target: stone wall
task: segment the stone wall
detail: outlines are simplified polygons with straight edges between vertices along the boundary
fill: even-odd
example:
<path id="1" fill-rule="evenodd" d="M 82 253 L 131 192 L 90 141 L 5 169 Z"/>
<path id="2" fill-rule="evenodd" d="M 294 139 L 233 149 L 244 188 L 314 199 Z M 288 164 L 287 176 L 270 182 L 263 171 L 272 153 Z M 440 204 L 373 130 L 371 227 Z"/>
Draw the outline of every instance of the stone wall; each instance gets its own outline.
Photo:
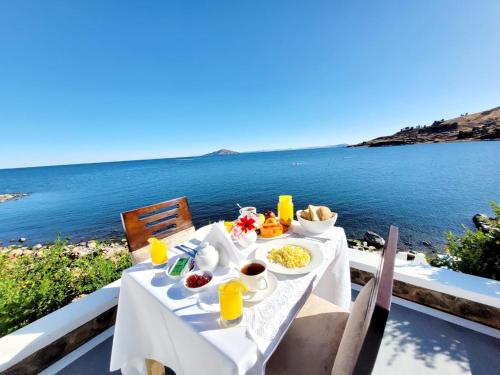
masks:
<path id="1" fill-rule="evenodd" d="M 492 327 L 496 329 L 500 329 L 500 309 L 447 294 L 406 283 L 398 280 L 394 280 L 393 289 L 393 295 L 409 301 L 430 307 L 456 316 Z M 353 268 L 351 266 L 351 282 L 359 285 L 363 285 L 374 276 L 371 273 Z"/>
<path id="2" fill-rule="evenodd" d="M 116 306 L 105 312 L 43 348 L 24 359 L 8 369 L 0 373 L 0 375 L 12 375 L 25 374 L 23 375 L 37 374 L 41 371 L 79 347 L 110 327 L 114 325 L 116 317 Z"/>

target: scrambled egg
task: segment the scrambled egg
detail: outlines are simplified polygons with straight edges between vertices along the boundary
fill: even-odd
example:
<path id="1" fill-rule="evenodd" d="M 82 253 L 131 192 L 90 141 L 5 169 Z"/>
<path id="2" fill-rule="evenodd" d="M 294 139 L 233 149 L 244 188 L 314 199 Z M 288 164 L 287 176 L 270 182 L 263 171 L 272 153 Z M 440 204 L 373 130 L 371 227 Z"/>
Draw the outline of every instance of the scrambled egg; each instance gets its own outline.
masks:
<path id="1" fill-rule="evenodd" d="M 308 250 L 302 247 L 293 245 L 287 245 L 279 249 L 272 249 L 269 253 L 267 257 L 270 261 L 280 264 L 287 268 L 300 268 L 306 266 L 310 263 L 311 258 L 310 254 Z"/>

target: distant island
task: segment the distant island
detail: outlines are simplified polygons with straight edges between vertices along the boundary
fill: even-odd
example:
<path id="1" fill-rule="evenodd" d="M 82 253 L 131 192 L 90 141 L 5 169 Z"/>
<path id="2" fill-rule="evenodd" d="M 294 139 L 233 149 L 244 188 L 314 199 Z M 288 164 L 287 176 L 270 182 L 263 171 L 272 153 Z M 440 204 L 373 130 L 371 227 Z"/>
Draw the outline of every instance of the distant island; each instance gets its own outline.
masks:
<path id="1" fill-rule="evenodd" d="M 229 155 L 239 154 L 239 152 L 234 151 L 227 149 L 221 149 L 201 156 L 204 156 L 202 157 L 212 156 Z"/>
<path id="2" fill-rule="evenodd" d="M 443 119 L 434 121 L 431 125 L 405 127 L 393 135 L 380 137 L 351 146 L 349 147 L 373 147 L 403 145 L 407 145 L 423 143 L 440 143 L 462 141 L 495 140 L 500 139 L 500 106 L 489 110 L 472 114 L 465 113 L 456 118 L 445 120 Z"/>

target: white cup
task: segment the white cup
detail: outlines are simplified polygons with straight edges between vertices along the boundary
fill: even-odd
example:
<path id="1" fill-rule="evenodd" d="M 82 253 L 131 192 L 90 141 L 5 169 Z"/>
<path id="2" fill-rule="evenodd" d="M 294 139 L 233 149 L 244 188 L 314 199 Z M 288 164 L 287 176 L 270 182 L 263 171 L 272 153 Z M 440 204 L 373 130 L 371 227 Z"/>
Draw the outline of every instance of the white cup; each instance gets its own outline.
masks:
<path id="1" fill-rule="evenodd" d="M 267 271 L 267 267 L 266 263 L 260 260 L 253 259 L 246 262 L 239 268 L 241 281 L 246 285 L 249 291 L 254 292 L 261 291 L 267 289 L 268 285 Z M 260 268 L 262 270 L 258 273 L 253 274 L 252 270 L 253 271 L 259 271 Z M 252 265 L 256 265 L 253 268 Z"/>
<path id="2" fill-rule="evenodd" d="M 256 207 L 252 207 L 248 206 L 250 207 L 243 207 L 239 210 L 240 216 L 244 214 L 251 213 L 257 215 L 257 209 Z"/>

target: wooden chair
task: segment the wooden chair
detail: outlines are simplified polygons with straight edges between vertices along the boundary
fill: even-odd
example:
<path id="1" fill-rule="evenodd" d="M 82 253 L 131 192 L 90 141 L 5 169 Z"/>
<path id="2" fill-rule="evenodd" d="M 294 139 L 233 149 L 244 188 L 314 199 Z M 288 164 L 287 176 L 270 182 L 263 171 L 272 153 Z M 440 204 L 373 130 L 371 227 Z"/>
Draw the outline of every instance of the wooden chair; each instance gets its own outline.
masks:
<path id="1" fill-rule="evenodd" d="M 274 375 L 278 374 L 353 375 L 367 375 L 371 373 L 375 363 L 390 309 L 392 291 L 394 267 L 398 238 L 398 228 L 391 225 L 387 243 L 382 254 L 380 263 L 375 276 L 362 288 L 353 305 L 350 313 L 331 303 L 312 294 L 295 319 L 276 350 L 271 357 L 266 367 L 266 374 Z"/>
<path id="2" fill-rule="evenodd" d="M 173 247 L 192 238 L 195 232 L 187 199 L 182 197 L 121 213 L 123 227 L 126 234 L 129 249 L 132 254 L 134 263 L 139 263 L 149 258 L 149 247 L 148 238 L 155 237 L 166 242 L 169 247 Z M 148 375 L 165 375 L 166 371 L 166 367 L 161 363 L 147 358 L 145 362 Z"/>
<path id="3" fill-rule="evenodd" d="M 136 264 L 149 258 L 149 248 L 147 240 L 151 237 L 155 237 L 164 241 L 171 247 L 175 246 L 192 238 L 195 232 L 190 211 L 188 202 L 185 196 L 167 201 L 121 213 L 123 227 L 126 234 L 129 249 Z"/>

